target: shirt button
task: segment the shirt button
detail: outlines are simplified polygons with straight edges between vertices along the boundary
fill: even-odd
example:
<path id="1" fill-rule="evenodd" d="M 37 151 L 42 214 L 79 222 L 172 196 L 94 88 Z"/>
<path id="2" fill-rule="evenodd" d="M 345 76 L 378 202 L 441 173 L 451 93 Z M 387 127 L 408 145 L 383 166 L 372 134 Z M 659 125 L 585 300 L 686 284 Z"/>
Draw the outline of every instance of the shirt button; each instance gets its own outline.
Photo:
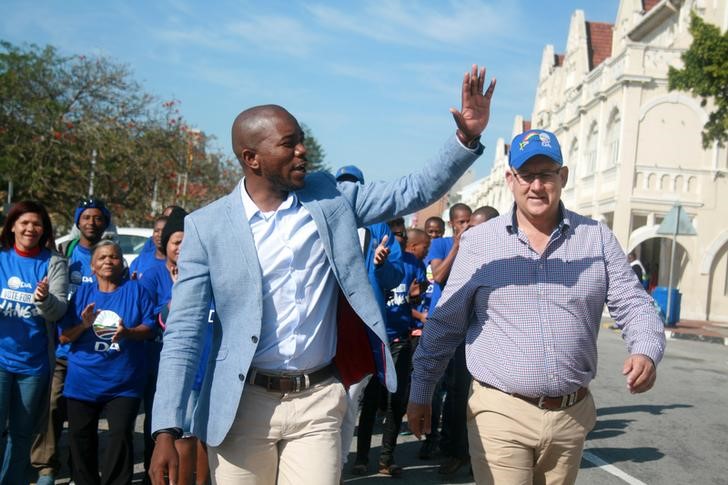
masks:
<path id="1" fill-rule="evenodd" d="M 258 337 L 256 336 L 252 336 L 251 339 L 252 342 L 254 343 L 258 343 Z"/>
<path id="2" fill-rule="evenodd" d="M 540 263 L 539 266 L 540 269 L 543 269 L 544 267 L 543 263 Z"/>
<path id="3" fill-rule="evenodd" d="M 238 376 L 240 380 L 241 381 L 245 381 L 245 375 L 242 373 L 241 372 Z"/>

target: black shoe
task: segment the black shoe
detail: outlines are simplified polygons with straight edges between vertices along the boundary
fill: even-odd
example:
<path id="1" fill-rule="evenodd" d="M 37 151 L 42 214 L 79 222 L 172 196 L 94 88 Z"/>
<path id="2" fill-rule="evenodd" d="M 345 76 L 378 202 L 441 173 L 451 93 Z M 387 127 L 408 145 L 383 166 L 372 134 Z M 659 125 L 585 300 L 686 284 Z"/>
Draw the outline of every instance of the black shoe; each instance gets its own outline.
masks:
<path id="1" fill-rule="evenodd" d="M 437 444 L 435 440 L 426 439 L 422 444 L 418 454 L 419 459 L 424 460 L 431 460 L 437 448 Z"/>
<path id="2" fill-rule="evenodd" d="M 352 467 L 350 472 L 354 475 L 360 476 L 365 475 L 368 473 L 368 464 L 366 463 L 360 462 L 356 462 Z"/>
<path id="3" fill-rule="evenodd" d="M 437 472 L 442 475 L 451 475 L 455 473 L 464 465 L 468 464 L 470 461 L 470 457 L 461 458 L 453 457 L 449 457 L 445 462 L 441 464 Z"/>

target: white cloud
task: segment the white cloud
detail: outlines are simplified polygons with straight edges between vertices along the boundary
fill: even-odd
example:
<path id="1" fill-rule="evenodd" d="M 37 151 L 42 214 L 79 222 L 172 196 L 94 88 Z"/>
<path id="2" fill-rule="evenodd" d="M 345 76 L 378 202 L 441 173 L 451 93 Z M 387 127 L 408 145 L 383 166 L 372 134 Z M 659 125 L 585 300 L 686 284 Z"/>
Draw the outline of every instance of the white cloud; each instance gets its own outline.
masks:
<path id="1" fill-rule="evenodd" d="M 323 40 L 320 36 L 301 22 L 291 17 L 267 15 L 251 15 L 245 20 L 229 23 L 226 27 L 226 32 L 250 44 L 265 51 L 272 51 L 299 58 L 308 56 L 312 51 L 313 47 Z"/>
<path id="2" fill-rule="evenodd" d="M 471 48 L 481 44 L 484 38 L 502 38 L 511 35 L 514 30 L 510 28 L 515 17 L 515 8 L 512 3 L 503 1 L 487 2 L 476 0 L 452 0 L 443 6 L 433 8 L 428 2 L 393 0 L 385 2 L 367 2 L 360 11 L 344 10 L 321 4 L 309 6 L 308 9 L 320 25 L 331 29 L 352 32 L 378 41 L 414 46 L 424 43 L 441 44 Z"/>

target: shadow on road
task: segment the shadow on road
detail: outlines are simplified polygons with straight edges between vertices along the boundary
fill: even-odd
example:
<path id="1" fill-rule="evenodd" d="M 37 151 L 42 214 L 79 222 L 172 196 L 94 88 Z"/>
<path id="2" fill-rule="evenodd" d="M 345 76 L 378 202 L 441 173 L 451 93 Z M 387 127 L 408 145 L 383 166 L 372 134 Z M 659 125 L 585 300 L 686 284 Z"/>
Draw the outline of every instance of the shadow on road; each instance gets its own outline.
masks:
<path id="1" fill-rule="evenodd" d="M 649 447 L 621 448 L 612 448 L 608 447 L 596 448 L 589 447 L 586 451 L 597 456 L 609 464 L 614 464 L 620 462 L 625 462 L 642 463 L 659 460 L 666 455 L 655 448 Z M 582 458 L 581 469 L 594 468 L 596 465 Z"/>
<path id="2" fill-rule="evenodd" d="M 693 407 L 692 405 L 684 404 L 654 405 L 649 405 L 644 405 L 616 406 L 597 409 L 597 416 L 602 416 L 614 414 L 619 414 L 639 412 L 645 412 L 654 415 L 661 415 L 665 410 L 687 408 Z"/>

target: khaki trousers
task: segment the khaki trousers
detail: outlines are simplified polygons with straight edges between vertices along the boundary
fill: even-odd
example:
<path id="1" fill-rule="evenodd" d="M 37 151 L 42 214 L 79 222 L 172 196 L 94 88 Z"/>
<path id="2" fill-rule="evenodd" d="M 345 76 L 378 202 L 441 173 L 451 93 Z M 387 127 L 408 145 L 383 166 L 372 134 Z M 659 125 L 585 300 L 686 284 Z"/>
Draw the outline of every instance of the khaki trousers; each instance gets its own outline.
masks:
<path id="1" fill-rule="evenodd" d="M 517 485 L 574 484 L 579 469 L 585 438 L 596 422 L 596 411 L 591 392 L 580 402 L 566 409 L 555 411 L 543 410 L 529 403 L 494 389 L 487 388 L 477 382 L 473 382 L 469 403 L 468 430 L 471 460 L 476 483 L 480 485 L 491 484 Z"/>
<path id="2" fill-rule="evenodd" d="M 208 452 L 213 483 L 217 485 L 240 485 L 305 484 L 338 485 L 341 471 L 341 425 L 347 406 L 346 393 L 342 384 L 335 377 L 302 392 L 284 394 L 266 390 L 259 386 L 246 384 L 234 423 L 224 441 L 217 447 L 209 447 Z"/>

